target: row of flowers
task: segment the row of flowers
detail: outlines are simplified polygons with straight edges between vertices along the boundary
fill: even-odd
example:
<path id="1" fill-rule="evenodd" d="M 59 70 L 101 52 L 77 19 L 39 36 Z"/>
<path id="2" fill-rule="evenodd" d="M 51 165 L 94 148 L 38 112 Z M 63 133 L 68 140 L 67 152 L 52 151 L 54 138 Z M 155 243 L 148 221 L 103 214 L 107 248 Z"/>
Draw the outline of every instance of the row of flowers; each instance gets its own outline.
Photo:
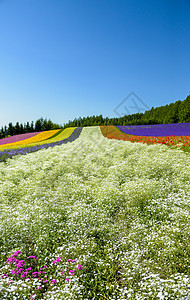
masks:
<path id="1" fill-rule="evenodd" d="M 19 140 L 14 142 L 12 142 L 5 144 L 0 145 L 0 147 L 5 147 L 19 145 L 23 145 L 24 143 L 24 145 L 33 143 L 42 141 L 47 139 L 53 136 L 61 130 L 59 129 L 57 130 L 53 130 L 45 131 L 38 133 L 35 135 L 31 137 L 27 138 L 23 140 Z"/>
<path id="2" fill-rule="evenodd" d="M 118 127 L 114 126 L 100 126 L 102 134 L 106 137 L 110 139 L 114 139 L 127 141 L 134 142 L 150 144 L 162 144 L 166 145 L 170 147 L 178 147 L 183 148 L 187 150 L 189 150 L 190 144 L 190 136 L 161 136 L 163 137 L 156 136 L 158 137 L 152 136 L 139 136 L 123 133 Z"/>
<path id="3" fill-rule="evenodd" d="M 0 145 L 3 145 L 11 143 L 11 144 L 16 142 L 25 140 L 35 136 L 41 132 L 30 132 L 32 133 L 27 133 L 16 135 L 1 139 L 0 141 Z"/>
<path id="4" fill-rule="evenodd" d="M 5 149 L 4 151 L 0 151 L 0 162 L 5 161 L 9 158 L 11 158 L 16 155 L 24 155 L 33 152 L 35 152 L 42 149 L 46 149 L 50 147 L 53 147 L 71 142 L 78 138 L 82 130 L 82 127 L 78 127 L 74 129 L 70 135 L 66 138 L 62 134 L 62 140 L 55 142 L 50 142 L 50 140 L 48 140 L 47 144 L 46 142 L 34 146 L 12 149 Z"/>
<path id="5" fill-rule="evenodd" d="M 139 136 L 152 136 L 156 137 L 171 136 L 189 136 L 190 134 L 190 123 L 173 123 L 171 124 L 164 124 L 150 125 L 146 125 L 126 126 L 117 126 L 119 129 L 125 133 L 129 134 L 133 134 Z"/>

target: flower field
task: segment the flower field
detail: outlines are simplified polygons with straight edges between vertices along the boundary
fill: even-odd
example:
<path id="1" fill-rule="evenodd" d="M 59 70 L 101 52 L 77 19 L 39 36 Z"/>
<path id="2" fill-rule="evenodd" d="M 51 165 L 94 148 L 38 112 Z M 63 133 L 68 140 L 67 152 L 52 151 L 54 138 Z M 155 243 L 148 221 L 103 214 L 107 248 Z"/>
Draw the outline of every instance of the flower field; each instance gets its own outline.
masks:
<path id="1" fill-rule="evenodd" d="M 38 134 L 40 132 L 31 132 L 33 133 L 28 133 L 11 136 L 3 139 L 0 139 L 0 145 L 3 145 L 16 142 L 19 141 L 27 139 L 34 136 Z"/>
<path id="2" fill-rule="evenodd" d="M 25 145 L 29 144 L 36 143 L 43 141 L 50 138 L 59 132 L 61 130 L 48 130 L 50 131 L 46 131 L 40 132 L 33 136 L 26 139 L 13 142 L 0 145 L 0 150 L 1 148 L 3 149 L 9 147 L 13 147 L 19 145 Z M 22 139 L 22 134 L 21 137 Z"/>
<path id="3" fill-rule="evenodd" d="M 190 136 L 190 123 L 175 123 L 171 124 L 165 124 L 151 125 L 147 125 L 127 126 L 117 126 L 120 130 L 124 132 L 124 133 L 131 134 L 139 136 L 151 136 L 155 137 L 174 136 Z"/>
<path id="4" fill-rule="evenodd" d="M 97 127 L 86 127 L 69 143 L 62 144 L 25 155 L 18 155 L 0 164 L 0 299 L 142 299 L 181 299 L 186 300 L 190 298 L 190 217 L 189 213 L 190 195 L 190 157 L 188 153 L 158 144 L 148 146 L 144 143 L 133 143 L 129 141 L 107 138 L 102 135 L 105 129 Z"/>
<path id="5" fill-rule="evenodd" d="M 22 144 L 21 146 L 15 145 L 17 146 L 10 146 L 3 148 L 3 151 L 0 151 L 0 162 L 4 161 L 4 162 L 9 158 L 11 158 L 16 155 L 23 155 L 40 150 L 50 148 L 48 147 L 53 147 L 70 142 L 74 141 L 77 137 L 78 138 L 82 130 L 83 129 L 79 127 L 75 128 L 71 127 L 64 130 L 60 130 L 57 134 L 53 135 L 53 137 L 40 142 L 28 144 Z"/>
<path id="6" fill-rule="evenodd" d="M 154 144 L 163 144 L 174 148 L 178 147 L 184 149 L 182 150 L 190 152 L 190 133 L 188 130 L 189 134 L 185 136 L 181 135 L 177 136 L 173 135 L 165 136 L 145 136 L 133 135 L 128 133 L 129 131 L 127 126 L 100 126 L 102 134 L 106 137 L 110 139 L 115 139 L 133 142 L 144 143 L 149 144 L 147 145 Z M 130 126 L 133 127 L 137 127 L 136 132 L 143 134 L 143 133 L 148 134 L 146 128 L 145 133 L 143 127 L 139 129 L 140 126 Z M 155 133 L 154 128 L 153 126 L 157 126 L 158 125 L 150 125 L 149 132 L 150 135 L 152 129 L 152 133 Z M 177 133 L 177 128 L 173 128 L 173 132 L 170 126 L 168 132 L 173 133 Z M 160 133 L 160 134 L 164 132 L 163 127 Z M 166 124 L 169 125 L 175 125 L 177 124 Z M 160 128 L 157 128 L 157 134 L 159 129 Z M 184 123 L 184 125 L 186 124 L 190 124 L 188 123 Z M 167 134 L 167 130 L 166 133 L 164 134 Z M 183 134 L 183 129 L 182 132 Z"/>

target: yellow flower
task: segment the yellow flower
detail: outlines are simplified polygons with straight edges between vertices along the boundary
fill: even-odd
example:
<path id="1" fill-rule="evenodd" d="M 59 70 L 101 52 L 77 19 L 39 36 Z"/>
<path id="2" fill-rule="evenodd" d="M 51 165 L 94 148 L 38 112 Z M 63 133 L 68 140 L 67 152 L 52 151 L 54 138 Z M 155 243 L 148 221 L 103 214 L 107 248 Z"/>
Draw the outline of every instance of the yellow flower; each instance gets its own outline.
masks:
<path id="1" fill-rule="evenodd" d="M 6 147 L 11 146 L 12 149 L 12 146 L 21 145 L 25 145 L 30 144 L 35 142 L 39 142 L 45 140 L 49 138 L 58 132 L 60 129 L 57 130 L 53 130 L 45 131 L 41 132 L 34 136 L 30 138 L 20 141 L 19 141 L 12 143 L 1 145 L 0 146 L 2 148 L 8 148 Z"/>

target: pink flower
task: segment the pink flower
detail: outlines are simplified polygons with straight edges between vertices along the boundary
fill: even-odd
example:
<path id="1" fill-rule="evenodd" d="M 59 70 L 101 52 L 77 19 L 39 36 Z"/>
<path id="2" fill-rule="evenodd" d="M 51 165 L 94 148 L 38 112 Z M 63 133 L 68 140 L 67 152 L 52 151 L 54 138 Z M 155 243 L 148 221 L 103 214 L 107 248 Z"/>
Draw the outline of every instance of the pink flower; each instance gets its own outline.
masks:
<path id="1" fill-rule="evenodd" d="M 63 270 L 62 273 L 62 275 L 66 272 Z"/>
<path id="2" fill-rule="evenodd" d="M 52 260 L 52 264 L 55 264 L 56 263 L 55 259 L 53 262 Z"/>
<path id="3" fill-rule="evenodd" d="M 62 261 L 61 260 L 61 257 L 57 257 L 56 260 L 58 262 Z"/>
<path id="4" fill-rule="evenodd" d="M 47 280 L 42 281 L 45 283 L 49 281 Z"/>
<path id="5" fill-rule="evenodd" d="M 15 270 L 13 270 L 15 269 L 11 270 L 11 275 L 15 274 Z"/>
<path id="6" fill-rule="evenodd" d="M 73 275 L 75 271 L 76 270 L 70 270 L 69 273 L 70 271 L 71 275 Z"/>
<path id="7" fill-rule="evenodd" d="M 21 273 L 23 270 L 23 268 L 20 268 L 16 273 L 17 275 Z"/>
<path id="8" fill-rule="evenodd" d="M 39 275 L 43 272 L 39 271 L 38 274 Z"/>
<path id="9" fill-rule="evenodd" d="M 52 282 L 53 284 L 57 283 L 57 280 L 53 279 Z"/>
<path id="10" fill-rule="evenodd" d="M 17 256 L 20 252 L 21 254 L 21 251 L 16 251 L 13 255 L 13 256 Z"/>
<path id="11" fill-rule="evenodd" d="M 25 278 L 27 276 L 28 272 L 23 272 L 21 276 L 23 278 Z"/>
<path id="12" fill-rule="evenodd" d="M 37 277 L 38 276 L 38 272 L 33 272 L 32 275 L 33 277 Z"/>
<path id="13" fill-rule="evenodd" d="M 47 269 L 47 266 L 44 266 L 44 269 Z"/>
<path id="14" fill-rule="evenodd" d="M 67 278 L 64 280 L 69 282 L 69 278 Z"/>
<path id="15" fill-rule="evenodd" d="M 25 270 L 28 271 L 32 270 L 32 268 L 30 267 Z"/>
<path id="16" fill-rule="evenodd" d="M 82 265 L 78 265 L 78 269 L 81 270 L 83 269 Z"/>
<path id="17" fill-rule="evenodd" d="M 30 256 L 27 258 L 32 258 L 37 259 L 37 257 L 35 256 Z"/>

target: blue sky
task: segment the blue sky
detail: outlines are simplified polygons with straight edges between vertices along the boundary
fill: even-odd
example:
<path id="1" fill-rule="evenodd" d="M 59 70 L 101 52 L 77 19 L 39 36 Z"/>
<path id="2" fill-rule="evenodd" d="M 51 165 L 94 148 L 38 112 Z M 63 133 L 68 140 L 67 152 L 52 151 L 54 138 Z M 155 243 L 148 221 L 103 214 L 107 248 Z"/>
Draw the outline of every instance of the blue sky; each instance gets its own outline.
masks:
<path id="1" fill-rule="evenodd" d="M 184 0 L 93 0 L 0 0 L 0 126 L 6 125 L 10 122 L 30 122 L 42 117 L 62 124 L 75 118 L 91 115 L 101 115 L 111 117 L 117 116 L 115 109 L 132 91 L 142 100 L 141 107 L 156 107 L 180 100 L 184 100 L 190 93 L 190 57 L 189 53 L 190 45 L 190 0 Z M 125 106 L 130 106 L 126 100 Z"/>

